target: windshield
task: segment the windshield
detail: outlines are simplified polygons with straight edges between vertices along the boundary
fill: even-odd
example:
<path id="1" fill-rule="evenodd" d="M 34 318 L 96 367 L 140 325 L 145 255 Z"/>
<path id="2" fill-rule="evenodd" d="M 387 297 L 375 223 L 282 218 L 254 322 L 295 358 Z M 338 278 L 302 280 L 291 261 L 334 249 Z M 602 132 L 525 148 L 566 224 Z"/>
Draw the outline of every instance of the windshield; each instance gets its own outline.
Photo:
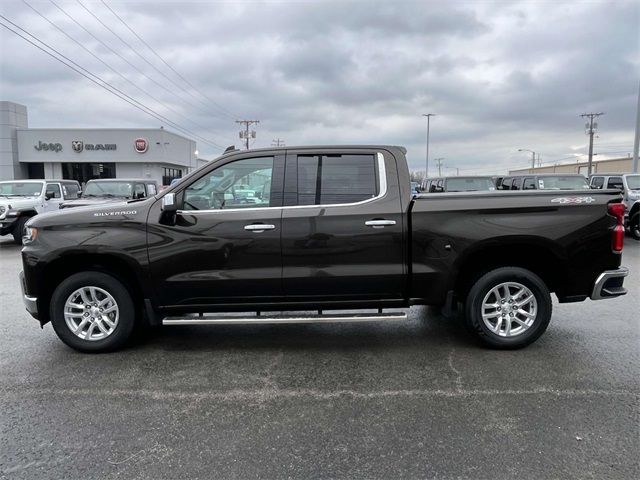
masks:
<path id="1" fill-rule="evenodd" d="M 86 185 L 85 191 L 83 193 L 83 197 L 98 196 L 112 196 L 129 198 L 132 196 L 133 184 L 129 182 L 123 182 L 111 181 L 107 182 L 93 181 L 89 181 Z"/>
<path id="2" fill-rule="evenodd" d="M 630 175 L 626 177 L 628 188 L 631 190 L 640 190 L 640 175 Z"/>
<path id="3" fill-rule="evenodd" d="M 450 178 L 446 180 L 446 186 L 445 190 L 448 192 L 479 191 L 496 190 L 493 181 L 489 178 L 485 178 L 479 177 L 477 178 Z"/>
<path id="4" fill-rule="evenodd" d="M 538 178 L 538 187 L 542 190 L 573 190 L 588 189 L 590 188 L 585 177 L 579 176 L 547 176 Z"/>
<path id="5" fill-rule="evenodd" d="M 0 196 L 39 196 L 42 192 L 44 184 L 43 182 L 0 182 Z"/>

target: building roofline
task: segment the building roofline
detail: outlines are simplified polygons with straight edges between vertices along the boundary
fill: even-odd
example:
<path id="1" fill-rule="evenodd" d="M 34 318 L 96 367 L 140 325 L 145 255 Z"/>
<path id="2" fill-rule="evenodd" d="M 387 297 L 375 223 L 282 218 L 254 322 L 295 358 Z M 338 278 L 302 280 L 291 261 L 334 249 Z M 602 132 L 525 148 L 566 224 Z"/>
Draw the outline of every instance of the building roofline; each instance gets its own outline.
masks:
<path id="1" fill-rule="evenodd" d="M 80 127 L 82 128 L 66 127 L 61 128 L 53 127 L 41 127 L 35 128 L 28 127 L 24 128 L 17 128 L 16 131 L 133 131 L 143 131 L 164 132 L 191 141 L 195 142 L 195 140 L 167 129 L 159 128 L 120 128 L 116 127 L 112 128 L 107 127 L 91 128 Z"/>

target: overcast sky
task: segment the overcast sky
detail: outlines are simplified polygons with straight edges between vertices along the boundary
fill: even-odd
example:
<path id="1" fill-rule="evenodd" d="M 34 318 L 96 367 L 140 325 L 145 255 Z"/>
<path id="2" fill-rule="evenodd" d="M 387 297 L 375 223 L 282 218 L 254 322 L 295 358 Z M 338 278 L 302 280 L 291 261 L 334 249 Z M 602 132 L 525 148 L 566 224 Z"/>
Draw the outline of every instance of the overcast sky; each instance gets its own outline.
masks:
<path id="1" fill-rule="evenodd" d="M 302 1 L 150 2 L 104 1 L 117 14 L 180 75 L 181 79 L 139 40 L 101 1 L 76 0 L 28 1 L 46 20 L 21 1 L 3 1 L 0 8 L 2 15 L 118 89 L 182 127 L 222 147 L 240 143 L 234 119 L 260 119 L 254 147 L 267 147 L 278 137 L 288 145 L 381 143 L 407 146 L 411 169 L 424 169 L 426 126 L 422 113 L 436 113 L 431 122 L 430 159 L 444 157 L 444 166 L 461 168 L 461 173 L 497 173 L 529 163 L 530 154 L 516 151 L 521 147 L 541 152 L 543 162 L 568 162 L 572 156 L 586 153 L 588 140 L 579 113 L 603 110 L 595 150 L 600 158 L 625 156 L 632 151 L 640 69 L 640 1 L 436 2 Z M 0 98 L 28 106 L 30 127 L 156 127 L 175 128 L 134 108 L 1 27 L 1 58 Z M 213 159 L 222 150 L 197 138 L 200 156 Z M 48 22 L 46 18 L 84 46 L 85 50 Z"/>

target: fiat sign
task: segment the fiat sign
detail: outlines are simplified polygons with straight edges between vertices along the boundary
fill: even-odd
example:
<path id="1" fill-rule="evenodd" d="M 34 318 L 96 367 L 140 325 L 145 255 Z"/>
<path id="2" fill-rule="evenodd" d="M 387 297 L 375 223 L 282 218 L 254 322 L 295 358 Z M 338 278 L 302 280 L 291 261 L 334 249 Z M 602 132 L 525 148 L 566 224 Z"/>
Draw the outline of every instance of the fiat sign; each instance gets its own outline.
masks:
<path id="1" fill-rule="evenodd" d="M 134 145 L 136 152 L 141 153 L 145 153 L 148 149 L 148 142 L 146 139 L 142 138 L 137 138 L 134 143 Z"/>

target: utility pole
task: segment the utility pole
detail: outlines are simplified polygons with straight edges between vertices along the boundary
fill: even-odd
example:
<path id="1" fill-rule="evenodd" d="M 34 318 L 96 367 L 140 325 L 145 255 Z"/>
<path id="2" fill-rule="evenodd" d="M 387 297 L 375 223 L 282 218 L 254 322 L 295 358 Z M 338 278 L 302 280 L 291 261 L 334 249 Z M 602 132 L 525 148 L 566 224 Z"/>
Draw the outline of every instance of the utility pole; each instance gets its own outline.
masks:
<path id="1" fill-rule="evenodd" d="M 530 152 L 531 154 L 531 173 L 535 173 L 536 169 L 536 152 L 527 148 L 519 148 L 518 151 L 521 152 Z M 540 158 L 539 155 L 538 158 Z"/>
<path id="2" fill-rule="evenodd" d="M 598 127 L 597 122 L 594 122 L 594 119 L 604 114 L 604 112 L 597 113 L 586 113 L 579 115 L 584 118 L 589 118 L 589 122 L 585 126 L 585 132 L 589 137 L 589 143 L 588 166 L 588 170 L 587 177 L 590 177 L 592 172 L 593 146 L 593 142 L 594 134 Z"/>
<path id="3" fill-rule="evenodd" d="M 239 135 L 240 139 L 244 139 L 246 143 L 245 143 L 247 151 L 249 148 L 249 142 L 250 138 L 256 139 L 256 134 L 255 130 L 249 130 L 250 125 L 259 123 L 259 120 L 236 120 L 235 123 L 245 125 L 245 130 L 240 130 Z"/>
<path id="4" fill-rule="evenodd" d="M 271 146 L 276 147 L 283 147 L 285 146 L 285 142 L 279 138 L 272 140 Z"/>
<path id="5" fill-rule="evenodd" d="M 436 114 L 430 113 L 421 115 L 427 118 L 426 144 L 426 162 L 425 179 L 428 178 L 429 156 L 429 148 L 430 126 L 430 118 Z"/>
<path id="6" fill-rule="evenodd" d="M 440 157 L 433 160 L 436 162 L 438 169 L 438 176 L 442 176 L 441 172 L 442 168 L 442 167 L 443 162 L 441 161 L 445 159 L 442 157 Z"/>

